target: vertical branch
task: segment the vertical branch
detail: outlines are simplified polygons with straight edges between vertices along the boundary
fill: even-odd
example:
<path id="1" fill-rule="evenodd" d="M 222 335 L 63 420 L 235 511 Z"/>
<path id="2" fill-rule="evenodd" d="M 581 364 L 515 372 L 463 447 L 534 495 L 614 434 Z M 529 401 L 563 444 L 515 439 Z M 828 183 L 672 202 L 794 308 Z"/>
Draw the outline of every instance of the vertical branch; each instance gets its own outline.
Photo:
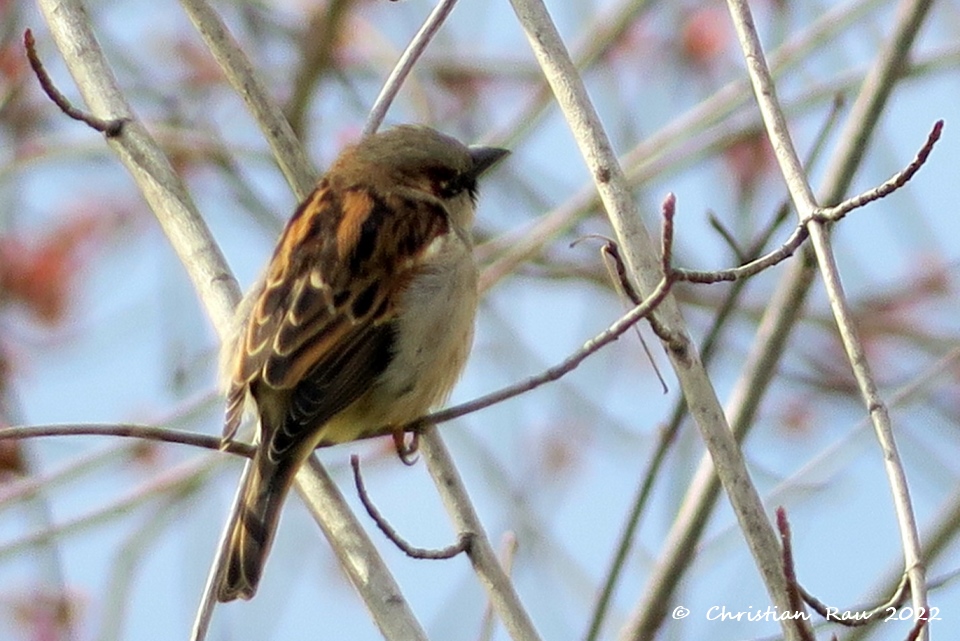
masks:
<path id="1" fill-rule="evenodd" d="M 40 0 L 41 9 L 72 75 L 92 112 L 103 119 L 127 118 L 120 135 L 109 138 L 108 143 L 131 173 L 161 224 L 168 238 L 188 272 L 219 335 L 224 339 L 231 333 L 233 310 L 240 297 L 239 289 L 221 253 L 181 181 L 156 143 L 135 116 L 123 96 L 97 42 L 82 4 L 75 0 Z M 346 570 L 384 636 L 390 639 L 424 639 L 425 634 L 407 605 L 389 571 L 336 488 L 320 471 L 319 463 L 313 460 L 297 474 L 298 491 L 323 529 L 341 560 L 350 559 Z M 208 581 L 205 600 L 199 616 L 194 638 L 203 638 L 212 608 L 211 589 Z M 220 547 L 221 554 L 227 537 L 221 536 Z"/>
<path id="2" fill-rule="evenodd" d="M 622 171 L 579 77 L 545 8 L 540 0 L 512 0 L 513 6 L 583 154 L 629 265 L 643 292 L 649 292 L 660 278 L 660 266 L 656 251 L 629 194 Z M 703 368 L 675 301 L 669 296 L 658 311 L 657 318 L 671 335 L 668 352 L 693 416 L 709 451 L 772 600 L 783 611 L 788 611 L 790 604 L 780 560 L 779 544 L 727 423 L 713 387 Z M 786 639 L 798 639 L 794 627 L 782 625 Z"/>
<path id="3" fill-rule="evenodd" d="M 931 5 L 930 0 L 907 0 L 901 5 L 891 36 L 877 56 L 875 65 L 867 75 L 842 129 L 837 148 L 829 162 L 822 193 L 827 202 L 839 202 L 848 187 L 876 127 L 879 115 L 885 107 L 910 48 Z M 745 363 L 728 404 L 731 425 L 738 439 L 743 439 L 753 424 L 757 409 L 774 376 L 792 330 L 799 319 L 815 275 L 815 262 L 806 248 L 799 259 L 788 263 L 786 272 L 777 285 L 761 321 Z M 663 546 L 664 554 L 658 561 L 632 617 L 631 627 L 642 638 L 651 638 L 666 616 L 668 603 L 689 565 L 691 551 L 700 537 L 706 523 L 703 513 L 715 504 L 720 494 L 720 485 L 709 456 L 703 456 Z M 842 19 L 832 14 L 824 15 L 824 23 L 835 25 L 857 16 L 847 13 Z"/>
<path id="4" fill-rule="evenodd" d="M 915 617 L 927 612 L 926 585 L 919 535 L 905 472 L 898 452 L 888 411 L 878 391 L 862 342 L 857 333 L 835 261 L 828 230 L 824 224 L 811 219 L 819 209 L 791 140 L 747 2 L 743 0 L 727 0 L 739 38 L 757 101 L 779 164 L 801 221 L 806 223 L 838 328 L 863 400 L 871 416 L 877 438 L 881 447 L 899 524 L 906 572 L 910 579 Z M 921 638 L 927 638 L 928 632 L 924 628 L 920 633 Z"/>

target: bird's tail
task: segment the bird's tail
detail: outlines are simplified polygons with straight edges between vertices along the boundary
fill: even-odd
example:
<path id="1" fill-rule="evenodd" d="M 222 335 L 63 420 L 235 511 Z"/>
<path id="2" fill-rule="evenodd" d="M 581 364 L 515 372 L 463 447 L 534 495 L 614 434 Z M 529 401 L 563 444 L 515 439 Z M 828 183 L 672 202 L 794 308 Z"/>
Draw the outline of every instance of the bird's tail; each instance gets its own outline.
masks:
<path id="1" fill-rule="evenodd" d="M 228 602 L 238 598 L 249 599 L 254 596 L 278 525 L 282 504 L 292 484 L 298 465 L 282 462 L 269 461 L 264 448 L 259 448 L 245 481 L 237 516 L 230 537 L 228 549 L 224 560 L 217 592 L 217 601 Z"/>

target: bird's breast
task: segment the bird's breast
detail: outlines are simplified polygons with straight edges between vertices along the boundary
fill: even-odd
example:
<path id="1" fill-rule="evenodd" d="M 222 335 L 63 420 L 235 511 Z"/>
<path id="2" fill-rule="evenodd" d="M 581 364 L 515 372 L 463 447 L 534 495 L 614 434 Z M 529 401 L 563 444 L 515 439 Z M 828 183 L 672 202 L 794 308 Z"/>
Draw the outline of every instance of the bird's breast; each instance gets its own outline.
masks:
<path id="1" fill-rule="evenodd" d="M 477 270 L 470 247 L 463 244 L 454 234 L 444 239 L 449 242 L 422 268 L 403 294 L 399 314 L 396 320 L 393 358 L 378 383 L 386 395 L 394 399 L 393 416 L 389 422 L 394 424 L 414 420 L 445 399 L 462 372 L 471 347 L 477 303 Z"/>

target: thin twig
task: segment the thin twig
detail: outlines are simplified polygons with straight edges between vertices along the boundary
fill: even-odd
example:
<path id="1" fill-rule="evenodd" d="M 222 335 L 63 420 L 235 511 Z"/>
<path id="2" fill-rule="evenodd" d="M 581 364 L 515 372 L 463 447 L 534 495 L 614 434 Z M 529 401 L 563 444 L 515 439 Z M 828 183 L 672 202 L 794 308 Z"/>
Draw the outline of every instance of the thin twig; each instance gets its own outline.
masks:
<path id="1" fill-rule="evenodd" d="M 635 289 L 629 278 L 626 266 L 615 240 L 599 234 L 589 234 L 569 244 L 572 248 L 584 239 L 591 238 L 602 240 L 601 255 L 616 290 L 621 297 L 625 298 L 634 306 L 638 305 L 643 301 Z M 669 389 L 665 379 L 656 363 L 652 353 L 638 327 L 634 326 L 635 333 L 660 383 L 664 394 L 668 393 Z"/>
<path id="2" fill-rule="evenodd" d="M 662 225 L 662 229 L 660 237 L 661 244 L 660 249 L 660 264 L 661 270 L 665 278 L 673 276 L 672 260 L 673 256 L 674 232 L 674 220 L 676 212 L 676 196 L 672 193 L 668 193 L 661 205 Z"/>
<path id="3" fill-rule="evenodd" d="M 642 301 L 629 280 L 627 269 L 615 241 L 610 239 L 601 247 L 601 254 L 605 266 L 614 284 L 615 290 L 624 302 L 635 305 Z M 634 325 L 634 332 L 661 386 L 662 393 L 667 394 L 670 389 L 639 327 Z"/>
<path id="4" fill-rule="evenodd" d="M 805 602 L 826 620 L 847 627 L 856 627 L 865 626 L 871 623 L 875 615 L 880 614 L 892 607 L 899 607 L 908 596 L 908 580 L 907 575 L 903 574 L 900 583 L 891 598 L 882 604 L 868 608 L 847 609 L 842 610 L 828 606 L 798 583 L 797 587 L 799 592 Z M 854 611 L 856 615 L 843 618 L 843 613 L 849 613 Z"/>
<path id="5" fill-rule="evenodd" d="M 797 579 L 792 547 L 791 533 L 786 511 L 782 506 L 776 510 L 776 521 L 781 540 L 783 569 L 790 598 L 791 609 L 790 614 L 791 618 L 798 619 L 806 616 L 804 606 Z M 798 636 L 804 641 L 816 641 L 812 631 L 807 626 L 797 625 Z"/>
<path id="6" fill-rule="evenodd" d="M 612 239 L 607 239 L 601 250 L 604 257 L 608 257 L 613 263 L 614 267 L 611 275 L 614 276 L 614 281 L 621 294 L 627 297 L 633 305 L 639 305 L 642 301 L 642 297 L 638 294 L 630 281 L 625 263 L 619 250 L 617 243 Z"/>
<path id="7" fill-rule="evenodd" d="M 452 558 L 468 550 L 474 535 L 468 532 L 461 533 L 456 543 L 441 549 L 434 549 L 418 548 L 406 542 L 379 511 L 370 498 L 365 487 L 360 468 L 359 456 L 354 454 L 349 458 L 353 471 L 355 485 L 360 499 L 368 514 L 385 536 L 409 557 L 418 559 L 435 560 L 444 560 Z"/>
<path id="8" fill-rule="evenodd" d="M 660 270 L 664 277 L 672 281 L 676 281 L 677 272 L 672 267 L 674 217 L 676 210 L 676 198 L 674 194 L 668 193 L 661 205 L 662 227 L 660 249 Z M 672 331 L 667 324 L 661 321 L 655 314 L 650 314 L 648 321 L 651 329 L 669 349 L 677 357 L 685 358 L 685 353 L 689 342 L 684 339 L 681 333 Z"/>
<path id="9" fill-rule="evenodd" d="M 24 33 L 24 44 L 29 62 L 38 80 L 41 87 L 47 95 L 65 115 L 86 124 L 95 130 L 104 134 L 108 137 L 118 136 L 122 131 L 123 125 L 127 122 L 127 118 L 107 119 L 99 118 L 73 106 L 63 93 L 57 89 L 42 63 L 35 49 L 35 40 L 31 29 L 26 29 Z"/>
<path id="10" fill-rule="evenodd" d="M 739 267 L 713 271 L 675 269 L 677 279 L 685 282 L 710 283 L 722 281 L 734 281 L 752 276 L 779 263 L 793 255 L 810 235 L 806 223 L 812 220 L 820 222 L 834 222 L 842 218 L 855 209 L 888 195 L 905 185 L 925 163 L 934 146 L 941 136 L 943 120 L 936 122 L 927 139 L 915 158 L 909 165 L 879 186 L 831 208 L 821 209 L 814 209 L 807 221 L 800 224 L 780 247 Z M 712 224 L 723 234 L 727 233 L 718 220 L 712 220 Z M 735 251 L 739 251 L 735 244 L 731 243 Z"/>
<path id="11" fill-rule="evenodd" d="M 614 262 L 614 270 L 611 275 L 615 286 L 619 288 L 620 292 L 627 297 L 634 306 L 642 303 L 642 298 L 636 291 L 628 276 L 626 265 L 619 250 L 617 242 L 610 237 L 600 234 L 588 234 L 569 243 L 572 249 L 585 240 L 590 239 L 602 240 L 604 244 L 601 249 L 602 254 L 609 257 Z"/>
<path id="12" fill-rule="evenodd" d="M 924 144 L 912 162 L 905 168 L 880 185 L 868 191 L 847 200 L 834 207 L 822 209 L 815 215 L 820 219 L 826 221 L 837 221 L 853 210 L 879 199 L 883 198 L 906 185 L 926 162 L 936 143 L 941 136 L 944 123 L 942 119 L 935 123 Z"/>
<path id="13" fill-rule="evenodd" d="M 676 274 L 678 280 L 706 284 L 724 281 L 731 282 L 751 277 L 790 258 L 799 249 L 809 236 L 806 226 L 798 225 L 782 245 L 762 256 L 738 267 L 711 271 L 693 270 L 678 268 Z"/>
<path id="14" fill-rule="evenodd" d="M 375 102 L 363 131 L 364 136 L 370 135 L 376 132 L 382 123 L 389 108 L 406 78 L 455 5 L 457 0 L 440 0 L 403 53 L 389 76 Z"/>
<path id="15" fill-rule="evenodd" d="M 740 246 L 733 234 L 723 223 L 717 216 L 715 212 L 711 211 L 708 214 L 708 223 L 720 236 L 727 244 L 730 247 L 740 264 L 747 262 L 747 255 Z"/>
<path id="16" fill-rule="evenodd" d="M 216 451 L 221 449 L 222 439 L 216 436 L 139 424 L 55 424 L 50 425 L 16 426 L 0 429 L 0 440 L 34 438 L 56 436 L 107 436 L 136 438 L 146 440 L 187 445 Z M 223 447 L 224 451 L 251 459 L 256 448 L 248 444 L 236 441 L 231 441 Z"/>

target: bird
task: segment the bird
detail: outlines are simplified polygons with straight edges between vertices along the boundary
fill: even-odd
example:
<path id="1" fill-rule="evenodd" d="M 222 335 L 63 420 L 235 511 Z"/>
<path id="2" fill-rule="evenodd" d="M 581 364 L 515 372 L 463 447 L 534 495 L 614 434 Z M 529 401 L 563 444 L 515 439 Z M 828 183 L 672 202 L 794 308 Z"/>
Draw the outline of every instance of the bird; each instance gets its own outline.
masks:
<path id="1" fill-rule="evenodd" d="M 279 521 L 282 506 L 299 468 L 318 446 L 339 444 L 397 430 L 444 401 L 460 375 L 471 348 L 478 297 L 478 274 L 471 237 L 480 177 L 510 152 L 497 147 L 470 147 L 427 126 L 403 125 L 365 137 L 342 151 L 286 224 L 264 273 L 238 307 L 232 338 L 223 342 L 220 371 L 227 397 L 223 435 L 224 445 L 232 441 L 248 408 L 259 419 L 254 455 L 242 489 L 216 589 L 218 602 L 254 597 Z M 403 432 L 393 432 L 402 457 Z"/>

